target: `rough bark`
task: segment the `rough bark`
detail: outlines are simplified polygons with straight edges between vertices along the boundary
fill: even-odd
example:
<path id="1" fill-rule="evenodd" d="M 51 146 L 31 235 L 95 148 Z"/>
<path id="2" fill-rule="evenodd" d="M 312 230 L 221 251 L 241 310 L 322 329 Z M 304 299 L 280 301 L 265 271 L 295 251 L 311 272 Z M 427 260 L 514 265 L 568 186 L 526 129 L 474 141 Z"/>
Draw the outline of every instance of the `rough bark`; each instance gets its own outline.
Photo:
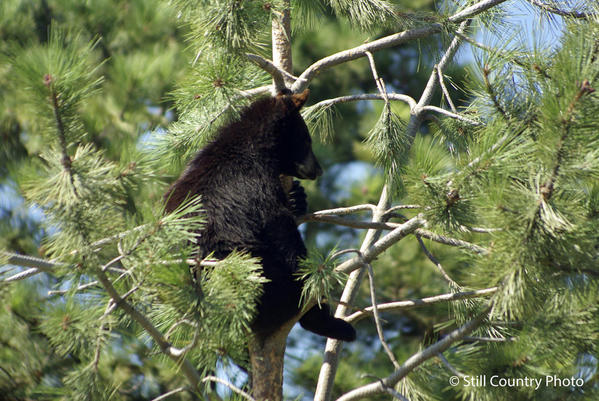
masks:
<path id="1" fill-rule="evenodd" d="M 284 355 L 286 347 L 286 340 L 290 330 L 297 320 L 295 318 L 270 336 L 264 337 L 254 336 L 249 343 L 249 350 L 251 367 L 252 383 L 252 397 L 258 401 L 282 401 L 283 397 L 283 375 Z"/>

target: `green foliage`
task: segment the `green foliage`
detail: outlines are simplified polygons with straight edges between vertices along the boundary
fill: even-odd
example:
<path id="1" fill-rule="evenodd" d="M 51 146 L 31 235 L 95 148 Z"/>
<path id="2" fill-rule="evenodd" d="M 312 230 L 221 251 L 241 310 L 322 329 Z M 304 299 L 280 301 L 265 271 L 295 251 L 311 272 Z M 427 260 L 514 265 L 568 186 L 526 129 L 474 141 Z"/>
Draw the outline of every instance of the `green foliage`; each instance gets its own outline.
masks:
<path id="1" fill-rule="evenodd" d="M 21 100 L 30 112 L 34 111 L 37 118 L 32 119 L 37 126 L 31 128 L 35 132 L 47 133 L 49 142 L 59 143 L 60 138 L 66 136 L 65 141 L 70 142 L 76 142 L 81 140 L 84 134 L 79 114 L 81 103 L 87 98 L 93 95 L 101 82 L 101 78 L 97 78 L 97 66 L 92 65 L 91 54 L 97 43 L 89 43 L 79 35 L 61 31 L 53 30 L 50 35 L 48 45 L 16 49 L 11 56 L 11 60 L 16 76 L 15 83 L 21 90 Z"/>
<path id="2" fill-rule="evenodd" d="M 383 0 L 359 0 L 355 1 L 345 0 L 327 0 L 327 3 L 330 5 L 337 15 L 347 18 L 351 24 L 363 30 L 367 30 L 380 29 L 381 24 L 390 24 L 394 22 L 395 16 L 394 7 L 389 1 Z"/>
<path id="3" fill-rule="evenodd" d="M 278 1 L 255 1 L 221 0 L 214 1 L 198 0 L 177 0 L 176 5 L 180 9 L 183 16 L 191 25 L 191 34 L 190 38 L 198 47 L 200 52 L 209 52 L 222 47 L 229 52 L 255 51 L 263 48 L 267 38 L 266 34 L 270 32 L 270 25 L 271 13 L 277 13 Z"/>
<path id="4" fill-rule="evenodd" d="M 58 259 L 52 273 L 0 286 L 0 394 L 9 399 L 148 400 L 187 384 L 178 365 L 167 359 L 141 324 L 111 302 L 100 279 L 106 277 L 117 292 L 204 374 L 232 362 L 247 367 L 247 336 L 263 281 L 259 260 L 238 252 L 221 261 L 196 261 L 194 242 L 204 222 L 200 199 L 193 199 L 171 214 L 163 213 L 164 177 L 177 175 L 183 164 L 248 102 L 244 92 L 270 83 L 270 76 L 244 58 L 245 51 L 266 53 L 271 24 L 283 5 L 282 1 L 144 1 L 100 0 L 92 2 L 7 0 L 0 3 L 0 177 L 2 188 L 0 248 Z M 527 51 L 508 30 L 499 7 L 482 17 L 481 25 L 500 35 L 500 46 L 478 52 L 465 84 L 468 106 L 459 112 L 480 125 L 447 118 L 427 123 L 412 137 L 406 109 L 355 102 L 304 108 L 303 113 L 312 131 L 331 144 L 315 149 L 327 173 L 319 182 L 306 184 L 312 209 L 377 202 L 383 182 L 393 186 L 393 204 L 417 204 L 417 211 L 388 215 L 392 224 L 419 213 L 428 221 L 426 229 L 486 248 L 484 256 L 427 241 L 423 242 L 459 287 L 447 283 L 411 236 L 373 260 L 379 303 L 496 286 L 494 296 L 381 313 L 385 337 L 400 362 L 461 324 L 489 302 L 493 305 L 491 322 L 473 333 L 488 340 L 470 338 L 443 353 L 452 368 L 466 375 L 495 373 L 504 377 L 585 376 L 585 388 L 509 389 L 446 385 L 452 370 L 439 357 L 428 360 L 395 387 L 410 400 L 596 399 L 598 324 L 597 258 L 599 202 L 599 160 L 597 22 L 571 22 L 556 49 Z M 324 56 L 396 30 L 406 20 L 427 24 L 442 17 L 418 18 L 409 11 L 433 6 L 430 1 L 292 1 L 294 60 L 297 71 Z M 364 235 L 357 229 L 309 223 L 303 230 L 311 251 L 298 277 L 306 282 L 303 299 L 332 300 L 346 277 L 334 271 L 336 254 L 321 251 L 336 243 L 350 249 Z M 389 89 L 417 97 L 443 41 L 433 38 L 430 54 L 409 46 L 376 53 L 377 70 Z M 366 318 L 358 326 L 360 342 L 344 350 L 334 396 L 374 380 L 363 372 L 384 378 L 393 369 L 376 338 L 374 327 Z M 375 90 L 368 63 L 356 60 L 325 72 L 311 83 L 311 101 Z M 289 380 L 313 390 L 321 358 L 315 357 L 298 366 Z M 442 5 L 445 15 L 474 2 L 457 1 Z M 310 337 L 292 335 L 290 341 L 303 349 L 312 346 Z M 361 287 L 355 307 L 370 306 L 369 291 Z M 6 187 L 18 187 L 27 203 L 22 207 Z M 7 277 L 19 270 L 3 264 L 0 276 Z M 458 76 L 448 86 L 460 87 L 460 75 L 445 69 L 446 76 Z M 28 220 L 32 204 L 43 216 Z M 181 391 L 170 398 L 187 400 L 191 394 Z"/>
<path id="5" fill-rule="evenodd" d="M 183 164 L 202 146 L 208 142 L 219 127 L 237 117 L 240 109 L 249 102 L 239 94 L 244 90 L 266 85 L 269 79 L 267 74 L 244 58 L 238 57 L 225 51 L 212 51 L 201 58 L 192 66 L 187 75 L 172 94 L 180 114 L 179 120 L 171 124 L 168 135 L 156 135 L 154 146 L 162 161 L 175 171 L 179 171 Z"/>
<path id="6" fill-rule="evenodd" d="M 344 283 L 347 277 L 344 273 L 336 271 L 334 260 L 337 255 L 332 250 L 329 254 L 324 255 L 317 251 L 310 253 L 300 264 L 300 268 L 296 274 L 298 279 L 304 282 L 302 290 L 301 299 L 302 304 L 315 299 L 319 306 L 322 300 L 332 301 L 331 293 L 332 289 Z"/>
<path id="7" fill-rule="evenodd" d="M 49 338 L 51 344 L 59 355 L 64 356 L 68 354 L 72 354 L 84 358 L 90 354 L 94 347 L 98 334 L 102 334 L 100 330 L 102 312 L 101 307 L 99 309 L 95 299 L 91 302 L 87 303 L 71 298 L 66 303 L 45 312 L 40 328 L 43 333 Z"/>
<path id="8" fill-rule="evenodd" d="M 323 142 L 330 142 L 334 137 L 334 128 L 333 119 L 335 112 L 334 105 L 314 105 L 309 107 L 304 107 L 302 110 L 302 116 L 305 120 L 309 128 L 310 132 L 319 133 L 320 139 Z"/>
<path id="9" fill-rule="evenodd" d="M 368 135 L 367 143 L 371 149 L 378 165 L 384 168 L 386 178 L 392 189 L 397 191 L 401 184 L 401 174 L 406 163 L 411 143 L 411 139 L 406 136 L 406 126 L 398 116 L 392 111 L 389 103 L 386 103 L 379 119 Z"/>

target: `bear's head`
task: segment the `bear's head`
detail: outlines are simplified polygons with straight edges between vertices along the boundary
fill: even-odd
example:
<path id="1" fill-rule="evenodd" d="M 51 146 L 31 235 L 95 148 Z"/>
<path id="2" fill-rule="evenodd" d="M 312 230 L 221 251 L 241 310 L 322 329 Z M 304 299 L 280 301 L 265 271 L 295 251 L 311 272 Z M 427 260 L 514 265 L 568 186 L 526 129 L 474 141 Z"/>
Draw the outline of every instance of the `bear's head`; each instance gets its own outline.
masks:
<path id="1" fill-rule="evenodd" d="M 309 90 L 307 89 L 300 94 L 280 93 L 274 99 L 274 106 L 279 116 L 274 126 L 274 132 L 276 140 L 276 152 L 280 156 L 280 173 L 285 175 L 292 176 L 302 179 L 315 179 L 322 174 L 322 169 L 312 149 L 312 141 L 307 127 L 300 113 L 300 109 L 305 103 L 309 94 Z"/>

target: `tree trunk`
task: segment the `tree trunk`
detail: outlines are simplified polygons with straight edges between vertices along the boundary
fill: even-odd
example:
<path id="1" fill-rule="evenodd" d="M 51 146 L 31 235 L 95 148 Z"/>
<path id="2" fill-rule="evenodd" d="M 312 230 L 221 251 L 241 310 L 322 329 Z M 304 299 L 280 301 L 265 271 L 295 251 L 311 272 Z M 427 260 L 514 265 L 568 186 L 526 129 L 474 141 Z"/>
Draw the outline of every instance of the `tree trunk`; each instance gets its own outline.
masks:
<path id="1" fill-rule="evenodd" d="M 289 73 L 292 73 L 292 68 L 291 37 L 291 25 L 290 4 L 290 0 L 283 0 L 284 8 L 279 15 L 274 16 L 272 22 L 272 58 L 273 64 L 279 67 Z M 287 87 L 290 87 L 293 83 L 288 77 L 284 77 L 285 82 Z M 285 88 L 276 88 L 276 82 L 272 81 L 275 86 L 275 92 L 278 92 Z"/>
<path id="2" fill-rule="evenodd" d="M 258 401 L 282 401 L 283 397 L 283 376 L 284 356 L 286 345 L 286 340 L 290 330 L 298 319 L 293 319 L 273 334 L 267 337 L 254 336 L 249 343 L 249 350 L 251 367 L 252 387 L 252 396 Z"/>
<path id="3" fill-rule="evenodd" d="M 290 0 L 283 0 L 284 8 L 279 16 L 272 17 L 272 60 L 274 64 L 287 72 L 292 73 L 292 68 L 291 35 L 291 25 Z M 291 190 L 293 178 L 288 176 L 281 176 L 281 182 L 284 188 L 287 193 Z M 275 94 L 287 88 L 278 88 L 275 80 L 273 80 L 274 94 Z M 293 84 L 288 77 L 284 77 L 285 84 L 288 88 Z"/>

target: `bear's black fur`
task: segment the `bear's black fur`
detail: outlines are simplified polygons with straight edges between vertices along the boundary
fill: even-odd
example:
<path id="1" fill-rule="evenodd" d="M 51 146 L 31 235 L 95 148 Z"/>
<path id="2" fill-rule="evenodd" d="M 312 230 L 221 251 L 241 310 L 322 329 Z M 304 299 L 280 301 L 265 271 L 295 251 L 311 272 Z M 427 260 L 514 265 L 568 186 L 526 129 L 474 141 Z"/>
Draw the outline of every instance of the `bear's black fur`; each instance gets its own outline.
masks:
<path id="1" fill-rule="evenodd" d="M 248 251 L 251 255 L 261 258 L 264 276 L 269 280 L 259 301 L 257 314 L 251 329 L 258 335 L 267 336 L 298 313 L 302 282 L 297 280 L 298 260 L 306 256 L 306 249 L 296 225 L 295 217 L 306 212 L 305 195 L 302 188 L 295 183 L 288 198 L 279 176 L 284 175 L 313 180 L 323 172 L 311 148 L 311 138 L 299 111 L 309 95 L 307 90 L 301 94 L 283 94 L 258 100 L 243 111 L 238 121 L 220 129 L 214 140 L 200 151 L 165 195 L 167 212 L 174 210 L 187 198 L 199 194 L 207 217 L 207 222 L 198 241 L 200 259 L 213 252 L 216 258 L 224 258 L 235 249 Z M 299 320 L 302 327 L 320 335 L 347 341 L 355 340 L 355 329 L 346 322 L 331 316 L 327 306 L 313 307 Z"/>

